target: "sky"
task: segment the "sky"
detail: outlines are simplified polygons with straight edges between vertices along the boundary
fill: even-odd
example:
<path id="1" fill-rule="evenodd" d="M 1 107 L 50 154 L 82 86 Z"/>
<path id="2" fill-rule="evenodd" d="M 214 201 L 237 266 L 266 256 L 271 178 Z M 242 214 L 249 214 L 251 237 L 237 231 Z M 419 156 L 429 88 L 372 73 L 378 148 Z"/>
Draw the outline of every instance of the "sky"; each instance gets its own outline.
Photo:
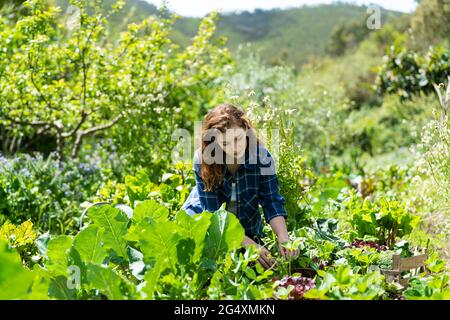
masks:
<path id="1" fill-rule="evenodd" d="M 182 16 L 201 17 L 214 10 L 218 10 L 223 13 L 233 11 L 252 11 L 257 8 L 264 9 L 280 8 L 297 7 L 305 4 L 310 5 L 337 2 L 332 0 L 167 0 L 168 7 L 173 11 Z M 365 0 L 350 0 L 345 2 L 368 5 L 373 3 L 387 9 L 405 12 L 410 12 L 414 11 L 416 4 L 415 0 L 373 0 L 369 1 Z M 145 0 L 158 6 L 163 1 L 159 0 Z"/>

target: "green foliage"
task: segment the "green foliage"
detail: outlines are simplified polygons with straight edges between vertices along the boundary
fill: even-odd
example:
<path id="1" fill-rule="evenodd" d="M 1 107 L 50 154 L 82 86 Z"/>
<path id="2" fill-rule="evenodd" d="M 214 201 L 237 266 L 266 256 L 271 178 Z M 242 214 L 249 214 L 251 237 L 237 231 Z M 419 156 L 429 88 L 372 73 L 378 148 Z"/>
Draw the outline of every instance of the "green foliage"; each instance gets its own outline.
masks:
<path id="1" fill-rule="evenodd" d="M 88 200 L 100 186 L 101 181 L 108 175 L 94 163 L 87 163 L 79 161 L 68 161 L 62 164 L 50 157 L 46 160 L 41 156 L 32 157 L 27 155 L 20 155 L 12 159 L 1 158 L 0 163 L 0 223 L 9 220 L 16 225 L 29 219 L 40 232 L 50 231 L 54 233 L 70 233 L 75 226 L 77 217 L 81 214 L 78 203 Z"/>
<path id="2" fill-rule="evenodd" d="M 234 251 L 225 257 L 225 261 L 222 265 L 213 275 L 211 279 L 211 284 L 207 291 L 208 295 L 210 299 L 244 299 L 259 300 L 272 298 L 274 294 L 279 297 L 279 293 L 274 292 L 276 283 L 267 282 L 273 273 L 271 269 L 264 270 L 261 265 L 255 264 L 258 258 L 258 254 L 253 245 L 243 252 Z"/>
<path id="3" fill-rule="evenodd" d="M 270 96 L 271 100 L 275 101 L 278 103 L 283 103 L 286 93 L 295 90 L 295 74 L 293 68 L 289 66 L 280 65 L 274 66 L 270 66 L 264 63 L 262 56 L 256 51 L 254 45 L 248 44 L 245 46 L 240 47 L 234 55 L 235 63 L 229 72 L 227 84 L 227 94 L 231 97 L 250 97 L 262 106 L 265 97 Z"/>
<path id="4" fill-rule="evenodd" d="M 294 65 L 298 71 L 304 63 L 315 56 L 324 56 L 326 52 L 326 46 L 334 27 L 343 20 L 363 19 L 366 15 L 366 7 L 337 3 L 320 6 L 305 6 L 288 10 L 257 10 L 253 13 L 245 12 L 237 14 L 223 16 L 220 25 L 220 34 L 229 38 L 229 46 L 235 50 L 240 44 L 251 42 L 260 53 L 266 63 L 273 65 Z"/>
<path id="5" fill-rule="evenodd" d="M 33 279 L 33 274 L 22 266 L 21 259 L 18 253 L 13 249 L 9 248 L 6 242 L 0 239 L 0 265 L 2 266 L 0 269 L 0 299 L 4 300 L 7 299 L 21 299 L 25 298 L 31 286 Z"/>
<path id="6" fill-rule="evenodd" d="M 4 241 L 8 241 L 11 246 L 16 247 L 21 247 L 33 243 L 36 238 L 36 234 L 32 228 L 33 226 L 31 222 L 27 221 L 16 227 L 16 226 L 12 224 L 7 220 L 0 228 L 0 238 Z"/>
<path id="7" fill-rule="evenodd" d="M 33 224 L 29 219 L 18 226 L 16 226 L 8 221 L 6 221 L 0 228 L 0 241 L 6 241 L 11 247 L 16 248 L 19 253 L 21 257 L 27 265 L 33 265 L 36 259 L 33 259 L 32 254 L 34 254 L 36 250 L 33 246 L 35 239 L 36 241 L 37 235 L 33 228 Z"/>
<path id="8" fill-rule="evenodd" d="M 431 95 L 427 96 L 414 96 L 411 100 L 399 101 L 398 96 L 394 94 L 384 96 L 382 104 L 375 108 L 368 106 L 352 111 L 349 115 L 345 125 L 347 126 L 349 134 L 348 139 L 353 142 L 355 148 L 360 148 L 362 152 L 372 156 L 382 155 L 403 148 L 409 147 L 415 144 L 419 140 L 417 134 L 421 127 L 425 125 L 432 116 L 432 111 L 430 107 L 435 101 L 435 97 Z"/>
<path id="9" fill-rule="evenodd" d="M 432 84 L 439 84 L 445 82 L 450 75 L 450 53 L 447 48 L 443 47 L 434 49 L 432 48 L 424 55 L 398 47 L 391 47 L 387 54 L 383 65 L 380 66 L 377 81 L 377 89 L 381 94 L 388 93 L 395 93 L 399 95 L 402 100 L 410 99 L 413 95 L 421 93 L 431 93 L 435 90 Z"/>
<path id="10" fill-rule="evenodd" d="M 128 218 L 121 210 L 105 207 L 94 207 L 89 210 L 89 217 L 94 223 L 96 225 L 102 228 L 102 240 L 104 249 L 108 250 L 112 250 L 114 256 L 123 259 L 127 260 L 126 246 L 126 242 L 123 238 L 127 231 L 128 223 Z"/>
<path id="11" fill-rule="evenodd" d="M 336 258 L 335 265 L 343 265 L 347 264 L 351 266 L 354 272 L 359 273 L 365 274 L 371 269 L 369 268 L 377 267 L 384 270 L 392 270 L 392 258 L 395 252 L 391 251 L 384 251 L 378 252 L 373 248 L 346 248 L 336 253 Z"/>
<path id="12" fill-rule="evenodd" d="M 335 26 L 343 21 L 351 21 L 357 19 L 362 22 L 367 16 L 365 7 L 343 3 L 315 6 L 306 6 L 294 8 L 266 10 L 256 9 L 253 13 L 249 11 L 221 14 L 218 23 L 218 38 L 226 36 L 229 49 L 235 54 L 239 51 L 241 44 L 252 43 L 255 50 L 261 53 L 262 60 L 267 64 L 276 65 L 293 65 L 298 69 L 313 56 L 325 56 L 327 44 Z M 110 38 L 117 39 L 120 32 L 126 30 L 126 23 L 137 23 L 151 15 L 161 15 L 155 6 L 147 2 L 135 0 L 128 0 L 120 11 L 112 15 L 108 19 L 109 23 L 106 29 Z M 184 17 L 179 17 L 174 23 L 172 31 L 168 36 L 173 42 L 182 47 L 189 46 L 191 38 L 195 36 L 202 18 Z M 385 26 L 384 22 L 389 22 L 400 16 L 398 12 L 383 10 L 383 29 Z M 68 0 L 57 0 L 65 12 L 68 4 Z M 112 1 L 105 1 L 104 10 L 106 13 Z M 363 32 L 367 29 L 364 24 L 359 29 Z M 162 13 L 167 16 L 166 8 Z M 310 37 L 311 31 L 316 36 Z"/>
<path id="13" fill-rule="evenodd" d="M 351 223 L 355 230 L 355 237 L 363 238 L 365 236 L 375 236 L 381 244 L 386 244 L 390 249 L 394 245 L 397 237 L 402 237 L 410 233 L 417 224 L 420 218 L 412 214 L 406 209 L 404 204 L 394 200 L 388 200 L 384 198 L 375 203 L 366 199 L 362 201 L 357 198 L 353 197 L 344 202 L 351 217 Z"/>
<path id="14" fill-rule="evenodd" d="M 40 261 L 38 266 L 46 268 L 34 273 L 23 299 L 38 296 L 55 299 L 203 299 L 250 299 L 287 298 L 286 292 L 276 289 L 276 283 L 268 281 L 273 275 L 279 276 L 317 272 L 316 282 L 318 286 L 305 297 L 312 299 L 380 299 L 397 293 L 387 288 L 380 274 L 370 271 L 375 267 L 390 270 L 393 253 L 409 253 L 409 243 L 404 241 L 396 243 L 394 251 L 378 252 L 370 248 L 350 248 L 344 238 L 351 239 L 356 232 L 377 233 L 381 230 L 395 229 L 393 224 L 398 223 L 397 231 L 400 238 L 408 233 L 412 221 L 407 221 L 404 209 L 398 201 L 383 199 L 366 206 L 358 194 L 348 198 L 341 198 L 347 184 L 343 177 L 333 179 L 329 178 L 320 182 L 332 192 L 324 200 L 330 198 L 355 211 L 351 217 L 361 222 L 364 226 L 346 224 L 345 220 L 317 218 L 311 227 L 295 228 L 291 235 L 293 248 L 299 246 L 301 253 L 300 258 L 287 261 L 277 258 L 277 269 L 264 271 L 257 262 L 258 254 L 253 248 L 240 249 L 244 231 L 236 217 L 222 208 L 214 213 L 205 212 L 191 217 L 181 210 L 172 215 L 170 209 L 154 200 L 136 200 L 132 218 L 128 219 L 124 213 L 110 206 L 91 208 L 87 214 L 92 223 L 74 236 L 61 235 L 46 242 L 39 239 L 34 243 L 39 247 Z M 378 172 L 376 187 L 371 192 L 372 197 L 388 190 L 403 190 L 402 183 L 405 173 L 395 168 L 391 168 L 385 172 Z M 418 288 L 419 284 L 414 284 L 413 291 L 405 293 L 405 297 L 444 297 L 446 293 L 428 294 L 431 289 Z M 430 258 L 429 267 L 436 276 L 444 274 L 443 263 L 434 255 Z M 377 217 L 369 226 L 363 218 L 364 214 Z M 132 180 L 137 185 L 136 181 L 144 181 L 143 186 L 150 182 L 144 175 Z M 2 229 L 1 235 L 16 227 L 6 224 Z M 332 203 L 324 202 L 317 210 L 322 210 Z M 337 180 L 345 183 L 332 191 Z M 134 190 L 138 195 L 146 187 Z"/>
<path id="15" fill-rule="evenodd" d="M 408 289 L 405 290 L 404 295 L 406 299 L 411 300 L 450 300 L 449 275 L 442 275 L 436 276 L 432 276 L 421 278 L 415 278 L 410 280 Z"/>
<path id="16" fill-rule="evenodd" d="M 124 296 L 120 288 L 122 281 L 119 275 L 118 275 L 112 270 L 98 265 L 94 265 L 88 264 L 87 267 L 88 272 L 87 275 L 87 280 L 89 283 L 89 288 L 93 289 L 97 289 L 103 294 L 110 300 L 123 300 Z"/>
<path id="17" fill-rule="evenodd" d="M 409 14 L 391 20 L 375 33 L 340 25 L 332 37 L 336 57 L 320 58 L 334 26 L 343 18 L 362 24 L 365 8 L 340 4 L 284 10 L 246 12 L 221 16 L 213 14 L 203 19 L 178 19 L 163 9 L 132 1 L 69 1 L 81 9 L 80 13 L 67 11 L 68 1 L 31 0 L 21 12 L 0 11 L 0 139 L 2 155 L 39 150 L 47 156 L 55 150 L 59 159 L 19 155 L 12 159 L 0 159 L 0 297 L 12 299 L 289 299 L 292 286 L 280 288 L 276 279 L 287 276 L 315 277 L 317 288 L 308 292 L 308 299 L 449 299 L 445 261 L 449 231 L 448 216 L 448 90 L 432 85 L 448 74 L 448 52 L 434 21 L 424 21 L 437 35 L 423 44 L 440 44 L 426 54 L 413 51 L 419 28 L 413 20 L 413 39 L 408 38 Z M 277 264 L 263 271 L 256 247 L 241 248 L 244 232 L 237 218 L 223 209 L 191 216 L 180 209 L 195 184 L 191 165 L 172 162 L 173 130 L 184 127 L 189 130 L 213 106 L 229 99 L 244 108 L 276 161 L 280 192 L 286 199 L 290 240 L 283 247 L 300 250 L 300 257 L 285 260 L 279 253 L 277 239 L 266 223 L 264 243 Z M 392 269 L 392 255 L 410 256 L 427 248 L 429 274 L 414 275 L 403 296 L 397 284 L 387 284 L 377 269 Z M 228 47 L 233 50 L 244 40 L 253 42 L 231 60 L 224 39 L 216 35 L 232 35 Z M 431 0 L 422 2 L 415 17 L 430 17 Z M 372 91 L 377 71 L 384 87 L 385 96 Z M 107 202 L 90 208 L 79 231 L 81 210 L 94 202 Z M 417 158 L 398 149 L 417 145 Z M 431 91 L 437 91 L 441 109 L 432 111 L 438 103 Z M 298 66 L 307 61 L 300 73 L 285 62 Z M 383 63 L 381 56 L 389 48 L 394 48 Z M 132 211 L 125 214 L 123 205 L 128 205 Z M 389 250 L 373 242 L 389 244 Z M 411 166 L 390 165 L 410 162 Z"/>
<path id="18" fill-rule="evenodd" d="M 167 208 L 152 201 L 146 201 L 137 206 L 135 210 L 137 214 L 131 221 L 119 210 L 109 206 L 89 209 L 89 216 L 94 222 L 73 237 L 62 235 L 48 241 L 41 267 L 46 268 L 35 273 L 23 268 L 19 255 L 11 253 L 3 243 L 0 258 L 4 267 L 0 276 L 0 286 L 7 286 L 11 277 L 7 275 L 16 269 L 21 285 L 16 286 L 17 291 L 5 290 L 6 297 L 26 297 L 34 292 L 29 288 L 36 286 L 42 290 L 47 290 L 48 297 L 58 299 L 129 299 L 144 298 L 171 299 L 179 297 L 200 298 L 219 291 L 225 284 L 230 291 L 236 286 L 222 283 L 219 277 L 219 273 L 228 277 L 236 274 L 229 269 L 232 264 L 237 264 L 236 271 L 242 267 L 241 278 L 246 277 L 237 290 L 245 296 L 249 295 L 271 297 L 271 287 L 263 283 L 272 273 L 263 271 L 261 267 L 257 267 L 258 276 L 246 265 L 257 260 L 258 255 L 254 251 L 245 253 L 244 267 L 236 254 L 241 245 L 245 232 L 236 217 L 222 208 L 214 213 L 205 212 L 192 218 L 183 211 L 178 212 L 174 220 L 167 220 Z M 10 229 L 9 225 L 2 227 L 2 234 Z M 214 273 L 216 280 L 209 282 Z M 229 257 L 235 257 L 230 265 Z M 261 292 L 259 285 L 266 290 Z M 185 279 L 183 284 L 179 279 Z"/>
<path id="19" fill-rule="evenodd" d="M 125 203 L 133 207 L 145 200 L 153 200 L 163 204 L 173 213 L 177 212 L 187 198 L 191 189 L 194 185 L 194 180 L 192 170 L 187 168 L 182 164 L 178 164 L 171 173 L 164 174 L 162 178 L 163 182 L 159 183 L 150 180 L 149 175 L 143 170 L 138 170 L 135 175 L 127 175 L 125 178 L 125 183 L 120 183 L 111 181 L 107 181 L 102 188 L 98 191 L 94 202 L 109 202 L 114 204 Z"/>
<path id="20" fill-rule="evenodd" d="M 83 141 L 88 137 L 112 128 L 112 136 L 120 152 L 125 150 L 132 165 L 143 166 L 160 174 L 160 168 L 168 165 L 168 160 L 160 164 L 158 159 L 169 159 L 168 155 L 174 144 L 171 140 L 172 129 L 182 125 L 192 125 L 196 112 L 203 113 L 219 91 L 214 81 L 219 78 L 221 70 L 230 62 L 227 50 L 222 48 L 221 42 L 213 39 L 216 18 L 214 14 L 204 19 L 199 27 L 199 32 L 188 47 L 182 51 L 168 39 L 174 18 L 149 17 L 139 24 L 130 24 L 117 43 L 105 40 L 108 16 L 118 9 L 113 6 L 106 12 L 96 3 L 91 11 L 87 2 L 74 2 L 79 10 L 79 20 L 73 21 L 73 26 L 64 25 L 61 20 L 59 7 L 45 7 L 42 1 L 29 1 L 30 15 L 22 17 L 16 24 L 2 23 L 0 31 L 0 47 L 4 48 L 0 65 L 1 82 L 0 108 L 0 124 L 6 128 L 2 140 L 15 136 L 8 149 L 13 151 L 21 148 L 32 139 L 40 139 L 46 136 L 54 137 L 55 144 L 54 148 L 61 160 L 66 155 L 77 157 Z"/>
<path id="21" fill-rule="evenodd" d="M 411 25 L 414 38 L 414 46 L 423 49 L 427 49 L 429 45 L 439 44 L 440 42 L 447 41 L 447 45 L 449 45 L 448 40 L 448 35 L 450 32 L 450 4 L 445 0 L 421 0 L 411 21 Z"/>
<path id="22" fill-rule="evenodd" d="M 434 187 L 443 198 L 447 198 L 450 194 L 450 160 L 448 156 L 450 149 L 450 142 L 449 138 L 450 132 L 450 125 L 448 111 L 448 107 L 450 103 L 450 76 L 448 79 L 447 89 L 442 90 L 439 86 L 434 87 L 437 91 L 440 101 L 440 109 L 434 108 L 435 119 L 426 124 L 422 129 L 421 144 L 419 144 L 417 150 L 421 156 L 417 167 L 422 172 L 433 178 Z M 445 207 L 447 204 L 441 204 Z"/>
<path id="23" fill-rule="evenodd" d="M 355 274 L 352 271 L 349 266 L 339 266 L 335 271 L 321 272 L 319 270 L 320 279 L 318 287 L 312 289 L 305 294 L 306 298 L 317 299 L 324 299 L 347 300 L 351 299 L 360 300 L 371 300 L 381 298 L 384 292 L 382 282 L 384 278 L 379 272 L 372 272 L 363 276 Z"/>
<path id="24" fill-rule="evenodd" d="M 100 246 L 99 243 L 103 238 L 105 230 L 94 225 L 90 225 L 79 233 L 74 241 L 73 245 L 79 254 L 81 259 L 88 263 L 97 264 L 101 264 L 107 256 L 107 252 L 104 246 Z"/>
<path id="25" fill-rule="evenodd" d="M 204 257 L 208 259 L 206 263 L 216 263 L 217 259 L 223 258 L 226 253 L 232 250 L 240 248 L 244 235 L 243 229 L 238 219 L 236 219 L 225 210 L 224 204 L 214 215 L 211 220 L 211 225 L 208 231 L 208 237 L 206 240 L 204 250 Z"/>
<path id="26" fill-rule="evenodd" d="M 182 51 L 170 42 L 168 37 L 170 21 L 156 21 L 148 22 L 132 27 L 131 34 L 124 34 L 122 42 L 127 54 L 127 61 L 124 67 L 130 74 L 127 85 L 130 92 L 124 95 L 135 97 L 134 110 L 123 120 L 122 125 L 115 128 L 113 136 L 118 146 L 118 151 L 122 151 L 127 155 L 128 163 L 134 167 L 144 167 L 153 176 L 161 176 L 164 169 L 171 165 L 170 158 L 171 152 L 176 143 L 172 138 L 175 128 L 192 129 L 198 114 L 204 114 L 208 107 L 216 103 L 221 91 L 220 87 L 222 70 L 227 68 L 230 61 L 227 49 L 222 48 L 222 42 L 214 38 L 216 15 L 213 14 L 203 20 L 199 27 L 198 33 L 193 39 L 191 44 Z M 143 36 L 151 30 L 150 37 Z"/>
<path id="27" fill-rule="evenodd" d="M 334 27 L 328 44 L 326 50 L 329 54 L 338 56 L 342 55 L 347 51 L 351 49 L 356 47 L 361 41 L 369 35 L 370 30 L 366 25 L 367 21 L 367 17 L 363 16 L 356 20 L 342 22 Z"/>

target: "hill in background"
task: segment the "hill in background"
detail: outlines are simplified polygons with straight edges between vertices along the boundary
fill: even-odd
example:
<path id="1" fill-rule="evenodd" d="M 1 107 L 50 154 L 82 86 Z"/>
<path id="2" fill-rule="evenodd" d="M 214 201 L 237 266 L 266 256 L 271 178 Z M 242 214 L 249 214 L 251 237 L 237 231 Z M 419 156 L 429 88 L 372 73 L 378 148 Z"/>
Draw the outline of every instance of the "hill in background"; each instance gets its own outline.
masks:
<path id="1" fill-rule="evenodd" d="M 361 26 L 361 30 L 367 30 L 365 23 L 367 15 L 367 7 L 344 3 L 337 3 L 328 5 L 303 6 L 296 8 L 264 10 L 257 9 L 252 12 L 245 11 L 233 13 L 221 14 L 217 29 L 218 36 L 225 36 L 228 40 L 227 45 L 234 53 L 241 44 L 252 43 L 253 49 L 258 51 L 265 62 L 272 64 L 289 64 L 298 67 L 307 62 L 310 57 L 319 57 L 325 55 L 327 47 L 334 29 L 340 25 L 352 21 Z M 127 0 L 124 10 L 111 18 L 111 24 L 114 35 L 124 29 L 128 23 L 139 21 L 149 16 L 158 14 L 158 7 L 143 0 Z M 183 46 L 187 45 L 192 37 L 196 34 L 201 18 L 180 17 L 176 22 L 171 37 L 177 43 Z M 382 16 L 383 24 L 392 18 L 398 17 L 402 13 L 386 10 L 382 10 Z M 68 0 L 54 0 L 64 8 L 68 6 Z M 115 0 L 106 0 L 106 6 L 110 5 Z"/>

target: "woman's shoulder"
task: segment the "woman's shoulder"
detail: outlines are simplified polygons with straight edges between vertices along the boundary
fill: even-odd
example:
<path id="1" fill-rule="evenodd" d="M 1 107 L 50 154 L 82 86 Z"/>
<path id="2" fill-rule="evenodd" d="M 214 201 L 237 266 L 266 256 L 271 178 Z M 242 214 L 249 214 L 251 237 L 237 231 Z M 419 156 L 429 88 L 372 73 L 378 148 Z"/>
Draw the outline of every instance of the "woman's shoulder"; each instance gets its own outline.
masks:
<path id="1" fill-rule="evenodd" d="M 271 154 L 268 149 L 263 144 L 259 143 L 256 147 L 250 148 L 249 147 L 248 153 L 249 163 L 255 164 L 258 166 L 264 166 L 269 165 L 271 161 L 273 161 L 272 155 Z"/>
<path id="2" fill-rule="evenodd" d="M 258 144 L 257 151 L 257 157 L 256 165 L 262 174 L 274 174 L 275 172 L 275 161 L 271 153 L 268 149 L 267 147 L 262 144 Z"/>

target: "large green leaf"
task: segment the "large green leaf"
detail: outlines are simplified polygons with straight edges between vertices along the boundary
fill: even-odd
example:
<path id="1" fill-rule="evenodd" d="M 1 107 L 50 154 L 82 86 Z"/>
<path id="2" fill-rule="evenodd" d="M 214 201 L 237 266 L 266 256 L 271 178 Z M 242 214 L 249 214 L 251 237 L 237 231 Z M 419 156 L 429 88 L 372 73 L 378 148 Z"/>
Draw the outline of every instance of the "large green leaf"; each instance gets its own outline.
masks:
<path id="1" fill-rule="evenodd" d="M 34 265 L 32 272 L 33 272 L 34 278 L 30 293 L 24 299 L 33 300 L 49 300 L 49 291 L 50 277 L 47 271 L 43 269 L 37 265 Z"/>
<path id="2" fill-rule="evenodd" d="M 90 209 L 88 215 L 93 220 L 95 225 L 103 229 L 103 236 L 104 248 L 113 250 L 116 255 L 124 259 L 127 259 L 126 247 L 127 243 L 124 237 L 127 232 L 127 226 L 129 221 L 125 213 L 111 206 L 103 206 L 101 207 L 94 207 Z"/>
<path id="3" fill-rule="evenodd" d="M 115 273 L 112 269 L 92 264 L 87 264 L 87 272 L 88 284 L 89 288 L 99 290 L 103 294 L 110 300 L 121 300 L 125 298 L 120 289 L 122 281 L 121 277 Z"/>
<path id="4" fill-rule="evenodd" d="M 159 277 L 160 279 L 161 271 L 162 271 L 161 264 L 156 264 L 154 267 L 148 270 L 147 271 L 144 277 L 146 284 L 144 288 L 143 287 L 143 291 L 146 295 L 146 299 L 154 299 L 154 294 L 156 290 L 158 281 Z"/>
<path id="5" fill-rule="evenodd" d="M 50 286 L 49 284 L 48 294 L 51 298 L 55 298 L 61 300 L 75 300 L 77 297 L 77 290 L 74 288 L 69 288 L 68 283 L 68 278 L 64 276 L 58 276 L 50 280 Z"/>
<path id="6" fill-rule="evenodd" d="M 46 266 L 50 273 L 54 276 L 60 276 L 58 275 L 67 276 L 68 273 L 67 270 L 70 265 L 70 258 L 69 254 L 72 246 L 73 239 L 69 236 L 61 235 L 53 239 L 48 242 L 47 251 L 48 262 L 47 262 Z"/>
<path id="7" fill-rule="evenodd" d="M 211 223 L 212 215 L 211 213 L 205 212 L 204 213 L 195 215 L 192 217 L 183 211 L 179 211 L 176 217 L 176 221 L 183 236 L 194 240 L 195 246 L 192 255 L 191 262 L 197 263 L 200 259 L 202 255 L 204 247 L 205 242 L 205 238 L 207 234 L 208 229 Z"/>
<path id="8" fill-rule="evenodd" d="M 23 267 L 20 256 L 15 249 L 8 248 L 7 242 L 0 241 L 0 300 L 19 299 L 24 298 L 28 292 L 33 281 L 33 273 Z"/>
<path id="9" fill-rule="evenodd" d="M 174 271 L 176 270 L 176 266 L 178 262 L 177 249 L 177 245 L 180 238 L 177 225 L 175 222 L 165 221 L 151 223 L 144 221 L 139 225 L 139 242 L 141 251 L 144 255 L 145 261 L 153 257 L 158 265 L 159 263 L 163 269 L 168 268 Z"/>
<path id="10" fill-rule="evenodd" d="M 147 198 L 150 192 L 154 185 L 150 180 L 148 176 L 145 171 L 140 170 L 133 176 L 125 176 L 125 183 L 128 196 L 133 207 L 135 202 L 136 201 L 141 201 Z"/>
<path id="11" fill-rule="evenodd" d="M 148 217 L 155 221 L 163 221 L 167 220 L 169 213 L 168 208 L 152 200 L 146 200 L 135 207 L 133 214 L 133 220 L 138 223 L 144 219 Z"/>
<path id="12" fill-rule="evenodd" d="M 220 209 L 213 213 L 210 226 L 205 239 L 205 244 L 202 256 L 209 260 L 210 263 L 214 263 L 221 257 L 232 250 L 237 249 L 241 247 L 245 232 L 239 221 L 234 214 L 227 212 L 223 205 Z"/>
<path id="13" fill-rule="evenodd" d="M 103 239 L 104 229 L 98 227 L 94 225 L 90 225 L 85 229 L 78 233 L 74 240 L 73 245 L 78 252 L 81 258 L 84 263 L 101 264 L 107 256 L 107 253 L 103 247 Z"/>

